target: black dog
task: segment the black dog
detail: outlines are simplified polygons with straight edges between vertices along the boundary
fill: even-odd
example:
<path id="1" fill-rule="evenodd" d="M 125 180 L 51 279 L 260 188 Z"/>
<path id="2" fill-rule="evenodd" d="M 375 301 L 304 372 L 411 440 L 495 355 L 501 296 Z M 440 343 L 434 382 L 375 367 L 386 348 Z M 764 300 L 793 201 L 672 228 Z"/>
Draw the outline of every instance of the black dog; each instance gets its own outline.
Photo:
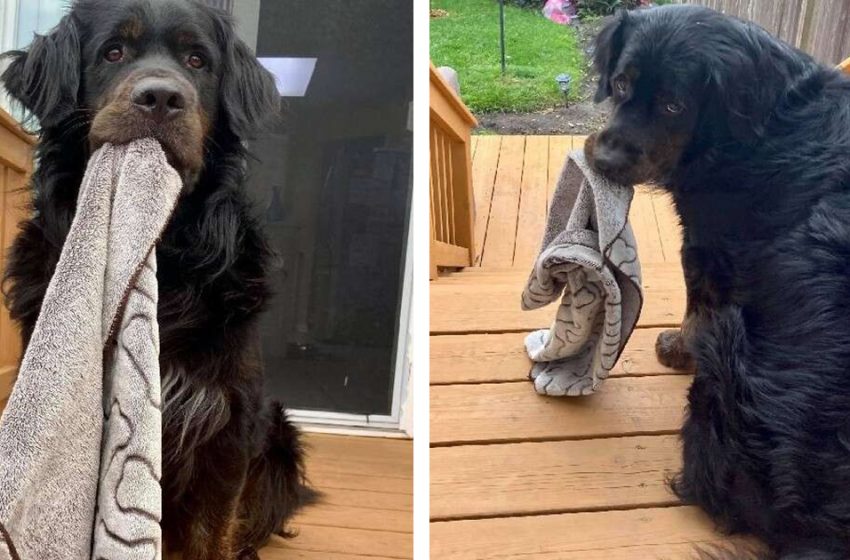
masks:
<path id="1" fill-rule="evenodd" d="M 249 558 L 289 518 L 307 496 L 297 431 L 287 422 L 279 405 L 265 403 L 256 340 L 257 318 L 269 298 L 266 276 L 270 253 L 242 189 L 246 159 L 243 141 L 256 131 L 262 119 L 277 112 L 280 101 L 273 79 L 235 36 L 232 23 L 224 14 L 187 0 L 78 0 L 61 23 L 46 36 L 37 36 L 28 50 L 8 53 L 12 63 L 1 78 L 11 95 L 38 118 L 40 133 L 36 170 L 32 178 L 33 216 L 23 224 L 9 256 L 5 282 L 8 306 L 28 342 L 75 210 L 77 194 L 90 153 L 104 142 L 121 143 L 149 135 L 159 140 L 184 179 L 184 194 L 157 249 L 163 404 L 163 533 L 167 551 L 182 551 L 185 560 Z"/>
<path id="2" fill-rule="evenodd" d="M 684 466 L 672 485 L 683 501 L 699 505 L 728 531 L 753 533 L 765 541 L 781 559 L 850 559 L 850 94 L 850 79 L 771 37 L 761 28 L 703 8 L 672 6 L 620 14 L 601 31 L 594 62 L 601 75 L 597 99 L 612 98 L 614 109 L 607 127 L 587 143 L 586 152 L 595 169 L 622 183 L 653 182 L 671 194 L 684 228 L 683 261 L 689 302 L 682 330 L 664 333 L 656 345 L 661 362 L 677 366 L 695 365 L 695 378 L 689 394 L 688 416 L 682 430 Z"/>

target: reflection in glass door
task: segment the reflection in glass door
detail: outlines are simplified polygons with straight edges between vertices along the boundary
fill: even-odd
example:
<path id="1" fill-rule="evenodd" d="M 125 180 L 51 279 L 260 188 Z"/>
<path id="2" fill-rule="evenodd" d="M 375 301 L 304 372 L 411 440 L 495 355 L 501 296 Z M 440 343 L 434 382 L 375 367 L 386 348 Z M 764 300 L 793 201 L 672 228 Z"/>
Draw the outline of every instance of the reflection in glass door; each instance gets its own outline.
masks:
<path id="1" fill-rule="evenodd" d="M 306 2 L 295 0 L 234 2 L 234 12 L 242 35 L 269 69 L 276 73 L 285 104 L 284 116 L 272 131 L 253 142 L 251 148 L 257 159 L 250 168 L 250 186 L 271 241 L 281 260 L 273 275 L 276 295 L 262 325 L 263 356 L 271 391 L 291 408 L 389 417 L 397 414 L 399 384 L 397 359 L 410 200 L 412 134 L 408 124 L 412 95 L 412 4 L 395 0 L 361 0 L 352 3 Z"/>

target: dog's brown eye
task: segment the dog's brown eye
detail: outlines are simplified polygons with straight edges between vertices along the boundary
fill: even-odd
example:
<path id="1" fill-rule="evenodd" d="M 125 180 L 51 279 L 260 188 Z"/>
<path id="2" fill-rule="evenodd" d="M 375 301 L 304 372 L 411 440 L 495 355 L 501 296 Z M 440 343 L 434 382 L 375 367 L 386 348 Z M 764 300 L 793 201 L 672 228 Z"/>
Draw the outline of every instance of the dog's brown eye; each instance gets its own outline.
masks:
<path id="1" fill-rule="evenodd" d="M 123 48 L 119 46 L 115 46 L 106 51 L 104 56 L 105 60 L 112 63 L 121 61 L 124 55 Z"/>
<path id="2" fill-rule="evenodd" d="M 186 63 L 193 68 L 199 69 L 205 66 L 205 61 L 201 55 L 197 53 L 190 55 Z"/>
<path id="3" fill-rule="evenodd" d="M 682 105 L 675 103 L 667 103 L 665 106 L 665 111 L 670 114 L 677 114 L 681 113 L 684 107 Z"/>

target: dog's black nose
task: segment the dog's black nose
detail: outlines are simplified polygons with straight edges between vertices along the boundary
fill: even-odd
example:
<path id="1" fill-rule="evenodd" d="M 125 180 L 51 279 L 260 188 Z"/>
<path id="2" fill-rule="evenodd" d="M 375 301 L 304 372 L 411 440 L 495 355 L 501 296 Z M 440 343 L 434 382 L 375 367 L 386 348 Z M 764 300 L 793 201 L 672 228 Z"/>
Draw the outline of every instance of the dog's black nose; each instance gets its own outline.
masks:
<path id="1" fill-rule="evenodd" d="M 608 173 L 623 169 L 627 164 L 627 155 L 621 150 L 608 148 L 597 144 L 593 157 L 593 164 L 600 173 Z"/>
<path id="2" fill-rule="evenodd" d="M 137 109 L 149 115 L 155 122 L 162 122 L 174 118 L 186 108 L 186 97 L 177 84 L 170 80 L 159 78 L 146 78 L 138 82 L 132 91 L 131 98 L 132 102 Z"/>

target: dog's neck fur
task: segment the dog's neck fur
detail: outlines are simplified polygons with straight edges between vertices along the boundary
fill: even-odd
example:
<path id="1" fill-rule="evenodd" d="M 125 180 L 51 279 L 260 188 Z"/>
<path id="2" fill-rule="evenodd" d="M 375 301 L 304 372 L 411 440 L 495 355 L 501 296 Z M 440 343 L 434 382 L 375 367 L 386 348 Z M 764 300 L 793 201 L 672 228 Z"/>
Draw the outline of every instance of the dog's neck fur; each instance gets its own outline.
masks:
<path id="1" fill-rule="evenodd" d="M 744 235 L 751 237 L 768 236 L 777 233 L 772 225 L 795 223 L 806 216 L 815 201 L 826 192 L 843 189 L 850 185 L 850 168 L 845 154 L 850 153 L 850 109 L 846 101 L 850 92 L 850 81 L 836 72 L 811 63 L 790 84 L 774 92 L 775 105 L 763 124 L 763 131 L 754 141 L 744 142 L 728 133 L 712 140 L 710 146 L 689 157 L 663 186 L 672 194 L 686 231 L 698 236 L 701 243 L 711 243 L 710 234 L 726 238 Z M 823 189 L 802 188 L 813 183 L 824 185 Z M 775 214 L 780 207 L 786 213 L 781 216 Z"/>

